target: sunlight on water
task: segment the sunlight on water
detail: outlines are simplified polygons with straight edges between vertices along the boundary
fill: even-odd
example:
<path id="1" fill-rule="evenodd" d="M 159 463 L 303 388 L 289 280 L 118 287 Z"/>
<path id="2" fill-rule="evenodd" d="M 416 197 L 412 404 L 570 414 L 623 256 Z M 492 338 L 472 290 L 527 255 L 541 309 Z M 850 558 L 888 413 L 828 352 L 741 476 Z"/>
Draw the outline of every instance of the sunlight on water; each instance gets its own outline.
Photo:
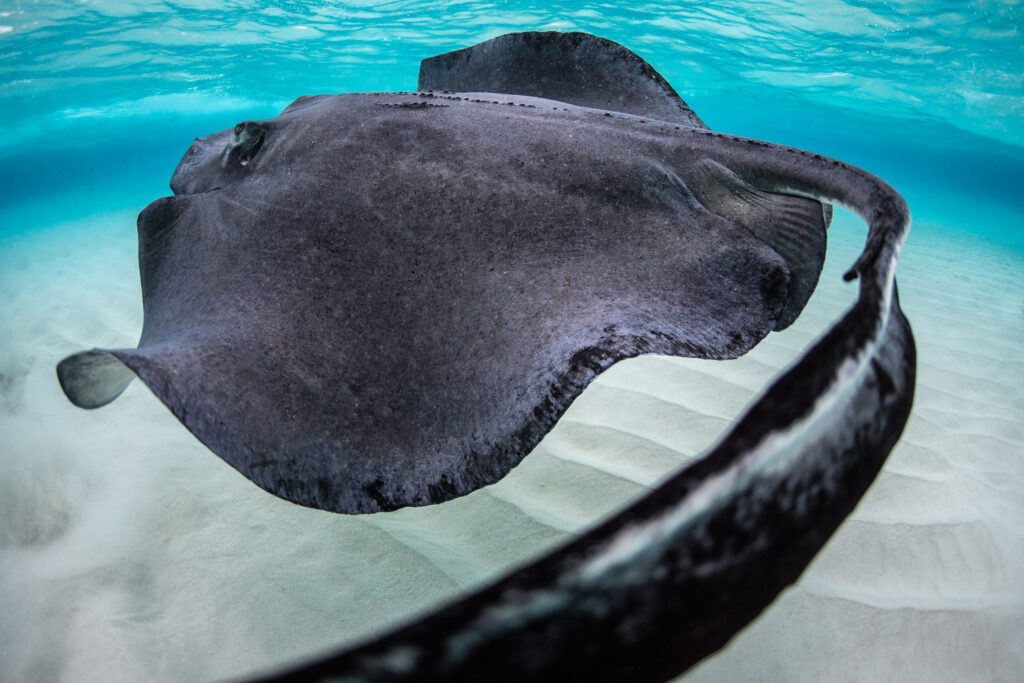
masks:
<path id="1" fill-rule="evenodd" d="M 901 299 L 917 335 L 920 354 L 918 395 L 905 436 L 866 499 L 798 583 L 721 654 L 691 672 L 687 680 L 1017 680 L 1024 662 L 1024 281 L 1024 4 L 1017 2 L 786 0 L 674 3 L 364 0 L 330 3 L 187 0 L 8 0 L 0 5 L 0 444 L 0 680 L 213 680 L 251 673 L 367 636 L 489 579 L 576 533 L 633 498 L 714 441 L 758 391 L 848 306 L 856 289 L 839 278 L 861 248 L 863 226 L 840 211 L 832 228 L 823 281 L 798 326 L 768 338 L 744 360 L 711 366 L 659 358 L 616 367 L 585 393 L 545 442 L 508 478 L 492 488 L 433 508 L 356 518 L 299 509 L 263 493 L 200 445 L 138 381 L 109 409 L 86 412 L 69 406 L 53 375 L 62 356 L 89 346 L 135 346 L 142 318 L 133 217 L 149 202 L 169 193 L 169 176 L 193 139 L 251 119 L 270 118 L 302 94 L 414 89 L 420 60 L 516 30 L 586 31 L 617 41 L 649 61 L 713 130 L 801 147 L 861 166 L 893 183 L 907 198 L 916 221 L 898 270 Z"/>
<path id="2" fill-rule="evenodd" d="M 590 31 L 624 42 L 645 55 L 683 93 L 731 93 L 740 85 L 770 87 L 788 95 L 873 113 L 939 121 L 1008 142 L 1022 143 L 1021 7 L 1016 3 L 922 3 L 910 1 L 854 6 L 839 2 L 718 3 L 714 5 L 604 4 L 581 10 L 577 3 L 530 4 L 461 2 L 401 2 L 309 6 L 305 4 L 111 2 L 57 2 L 21 3 L 3 15 L 5 55 L 2 66 L 4 128 L 25 123 L 26 115 L 60 117 L 67 111 L 119 109 L 153 95 L 197 92 L 274 101 L 292 99 L 296 93 L 414 88 L 414 66 L 422 56 L 525 28 Z"/>
<path id="3" fill-rule="evenodd" d="M 972 193 L 1004 201 L 1024 179 L 1024 83 L 1024 41 L 1019 33 L 1022 9 L 1018 3 L 950 3 L 890 2 L 862 6 L 837 2 L 720 3 L 713 5 L 616 4 L 436 2 L 351 3 L 311 6 L 303 4 L 139 2 L 23 2 L 2 13 L 4 57 L 0 58 L 0 160 L 0 180 L 23 198 L 66 190 L 83 171 L 95 179 L 96 156 L 88 151 L 98 143 L 135 151 L 109 156 L 112 181 L 172 167 L 193 136 L 232 125 L 236 119 L 271 116 L 300 94 L 413 89 L 421 58 L 522 28 L 590 31 L 624 43 L 652 63 L 712 128 L 808 148 L 864 166 L 898 183 L 939 184 L 943 192 L 968 184 Z M 39 165 L 43 155 L 59 156 L 67 172 L 51 178 Z"/>

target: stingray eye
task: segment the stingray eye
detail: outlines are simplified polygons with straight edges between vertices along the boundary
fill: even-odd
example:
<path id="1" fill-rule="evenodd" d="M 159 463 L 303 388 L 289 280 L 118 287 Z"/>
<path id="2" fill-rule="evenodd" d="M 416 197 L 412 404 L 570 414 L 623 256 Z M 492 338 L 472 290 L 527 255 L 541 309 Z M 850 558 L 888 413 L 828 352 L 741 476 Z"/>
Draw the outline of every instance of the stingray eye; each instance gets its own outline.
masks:
<path id="1" fill-rule="evenodd" d="M 239 123 L 234 129 L 233 140 L 231 146 L 233 150 L 237 150 L 239 163 L 244 166 L 248 164 L 261 148 L 267 129 L 251 121 Z"/>

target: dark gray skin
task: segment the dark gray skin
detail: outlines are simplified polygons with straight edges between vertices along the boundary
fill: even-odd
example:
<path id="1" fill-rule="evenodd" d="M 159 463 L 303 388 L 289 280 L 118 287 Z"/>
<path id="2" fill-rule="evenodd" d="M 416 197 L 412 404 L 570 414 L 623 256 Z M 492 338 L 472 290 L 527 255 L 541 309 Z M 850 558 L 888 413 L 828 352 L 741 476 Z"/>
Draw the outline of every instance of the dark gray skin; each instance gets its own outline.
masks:
<path id="1" fill-rule="evenodd" d="M 548 63 L 562 55 L 565 79 L 608 72 L 601 86 L 623 85 L 606 99 L 619 109 L 594 109 L 596 95 L 572 80 L 564 102 L 520 96 L 432 92 L 299 100 L 281 116 L 196 141 L 171 181 L 178 196 L 153 203 L 139 218 L 146 322 L 138 350 L 88 351 L 64 360 L 57 370 L 70 399 L 89 408 L 113 399 L 135 371 L 200 438 L 258 483 L 287 497 L 356 503 L 401 491 L 416 496 L 407 473 L 387 469 L 415 427 L 429 440 L 451 425 L 451 454 L 491 443 L 486 454 L 501 463 L 518 460 L 515 444 L 528 449 L 592 377 L 618 359 L 650 350 L 708 357 L 735 356 L 797 316 L 819 275 L 829 212 L 817 202 L 843 204 L 869 223 L 868 243 L 845 279 L 861 278 L 857 303 L 756 402 L 717 447 L 634 504 L 564 547 L 476 592 L 389 634 L 267 680 L 312 681 L 664 681 L 721 647 L 798 577 L 871 484 L 903 430 L 913 400 L 916 360 L 912 332 L 898 305 L 894 269 L 911 220 L 905 202 L 889 185 L 859 169 L 803 151 L 709 132 L 647 64 L 619 46 L 583 34 L 514 34 L 424 62 L 420 86 L 443 88 L 496 73 L 491 90 L 509 88 L 551 98 L 558 71 Z M 326 424 L 353 423 L 370 456 L 347 466 L 325 465 L 323 442 L 357 437 L 305 430 Z M 479 455 L 459 459 L 431 450 L 396 460 L 423 476 L 436 462 L 463 467 L 460 486 L 493 467 Z M 381 484 L 362 497 L 334 480 L 304 488 L 298 478 L 364 473 L 382 465 Z M 239 449 L 236 419 L 257 431 Z M 318 411 L 310 392 L 337 403 Z M 245 413 L 278 417 L 263 428 Z M 411 411 L 400 415 L 374 413 L 377 405 Z M 278 413 L 267 413 L 266 393 L 278 401 Z M 275 186 L 260 169 L 275 164 Z M 361 169 L 360 175 L 338 171 L 345 162 Z M 306 188 L 296 203 L 293 184 Z"/>
<path id="2" fill-rule="evenodd" d="M 258 485 L 293 502 L 337 512 L 368 512 L 441 502 L 499 480 L 533 448 L 593 377 L 616 361 L 647 352 L 719 359 L 735 358 L 796 317 L 815 286 L 824 255 L 826 219 L 818 201 L 760 191 L 731 171 L 692 113 L 649 66 L 619 46 L 594 38 L 565 44 L 539 33 L 549 53 L 561 50 L 577 63 L 611 50 L 621 68 L 609 104 L 634 99 L 675 121 L 519 95 L 430 92 L 302 97 L 273 120 L 248 123 L 196 141 L 171 178 L 175 196 L 155 201 L 138 220 L 145 322 L 138 349 L 87 352 L 62 362 L 59 375 L 70 398 L 87 407 L 112 399 L 130 377 L 121 364 L 139 376 L 199 439 Z M 431 68 L 428 60 L 422 81 L 427 85 L 459 70 Z M 487 57 L 518 63 L 516 48 Z M 583 86 L 575 80 L 566 85 L 568 100 Z M 587 104 L 608 92 L 604 82 Z M 653 94 L 628 89 L 654 84 Z"/>
<path id="3" fill-rule="evenodd" d="M 916 352 L 911 330 L 899 307 L 894 276 L 897 257 L 909 227 L 910 214 L 901 196 L 878 178 L 844 163 L 788 148 L 694 130 L 688 134 L 687 150 L 714 158 L 752 186 L 769 191 L 788 191 L 843 205 L 859 214 L 870 226 L 866 247 L 845 278 L 861 278 L 858 302 L 795 365 L 784 373 L 709 454 L 669 479 L 645 497 L 562 548 L 433 613 L 371 641 L 264 680 L 393 682 L 406 681 L 546 681 L 659 682 L 678 675 L 720 648 L 797 578 L 864 494 L 899 437 L 911 410 L 916 372 Z"/>

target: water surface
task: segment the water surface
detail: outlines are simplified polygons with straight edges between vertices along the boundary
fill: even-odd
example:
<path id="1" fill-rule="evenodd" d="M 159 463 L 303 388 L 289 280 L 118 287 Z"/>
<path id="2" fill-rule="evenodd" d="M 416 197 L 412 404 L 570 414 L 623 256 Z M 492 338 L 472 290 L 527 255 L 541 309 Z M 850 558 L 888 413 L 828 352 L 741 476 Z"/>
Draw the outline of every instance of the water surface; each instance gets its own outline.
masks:
<path id="1" fill-rule="evenodd" d="M 496 2 L 12 2 L 0 3 L 0 435 L 0 659 L 10 680 L 206 680 L 253 672 L 371 633 L 479 584 L 590 525 L 708 447 L 755 394 L 853 299 L 837 278 L 857 252 L 864 229 L 846 213 L 836 217 L 822 287 L 796 329 L 771 337 L 743 362 L 711 367 L 658 359 L 636 363 L 600 381 L 521 468 L 495 488 L 435 508 L 355 519 L 298 509 L 265 495 L 204 449 L 136 382 L 113 407 L 88 414 L 66 405 L 52 370 L 63 354 L 91 346 L 134 345 L 141 323 L 134 236 L 134 214 L 168 190 L 169 175 L 193 139 L 249 119 L 271 117 L 301 94 L 414 89 L 420 59 L 517 30 L 583 30 L 620 42 L 654 65 L 711 128 L 833 155 L 882 176 L 907 196 L 916 221 L 899 270 L 901 293 L 922 350 L 918 399 L 906 434 L 875 487 L 799 584 L 721 655 L 691 673 L 691 680 L 1013 680 L 1024 667 L 1024 363 L 1024 109 L 1024 18 L 1020 3 L 827 0 L 694 3 Z"/>

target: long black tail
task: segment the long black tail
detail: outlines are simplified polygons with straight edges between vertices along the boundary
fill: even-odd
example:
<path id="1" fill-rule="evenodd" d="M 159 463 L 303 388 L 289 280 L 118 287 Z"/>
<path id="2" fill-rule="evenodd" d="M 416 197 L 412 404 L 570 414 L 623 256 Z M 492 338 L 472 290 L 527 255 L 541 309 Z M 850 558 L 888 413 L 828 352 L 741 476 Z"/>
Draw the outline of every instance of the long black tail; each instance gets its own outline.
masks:
<path id="1" fill-rule="evenodd" d="M 912 332 L 899 307 L 894 276 L 896 259 L 910 223 L 903 198 L 882 181 L 853 167 L 795 150 L 736 139 L 734 152 L 718 158 L 748 181 L 767 190 L 801 194 L 852 208 L 869 222 L 868 244 L 847 278 L 861 277 L 858 301 L 799 362 L 777 380 L 710 454 L 688 467 L 636 503 L 569 544 L 485 588 L 393 632 L 301 668 L 264 679 L 279 681 L 662 681 L 675 676 L 721 647 L 795 580 L 863 495 L 901 434 L 909 414 L 914 391 L 916 360 Z M 721 152 L 721 135 L 708 152 Z"/>

